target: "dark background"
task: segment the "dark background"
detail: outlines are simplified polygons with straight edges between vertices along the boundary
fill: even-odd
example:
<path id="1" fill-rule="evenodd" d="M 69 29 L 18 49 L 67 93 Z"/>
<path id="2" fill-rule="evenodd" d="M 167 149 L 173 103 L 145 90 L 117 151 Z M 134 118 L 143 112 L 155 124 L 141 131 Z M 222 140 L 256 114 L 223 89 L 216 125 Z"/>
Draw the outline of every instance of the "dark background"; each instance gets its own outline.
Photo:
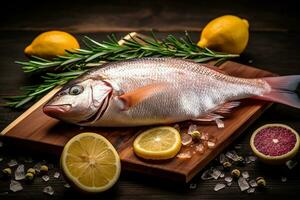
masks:
<path id="1" fill-rule="evenodd" d="M 0 10 L 0 93 L 1 103 L 4 103 L 3 96 L 20 94 L 18 87 L 34 82 L 33 77 L 28 75 L 24 75 L 19 66 L 14 64 L 14 60 L 26 60 L 22 50 L 41 32 L 54 29 L 63 30 L 72 33 L 79 39 L 85 34 L 97 40 L 104 40 L 107 34 L 114 32 L 120 37 L 131 31 L 147 32 L 152 29 L 156 30 L 159 37 L 164 37 L 170 33 L 180 37 L 185 29 L 190 32 L 195 42 L 199 40 L 199 33 L 208 21 L 216 17 L 226 14 L 233 14 L 248 19 L 250 26 L 250 39 L 246 51 L 235 61 L 251 65 L 283 75 L 294 74 L 300 74 L 300 60 L 299 56 L 300 48 L 299 7 L 292 1 L 261 1 L 257 0 L 241 1 L 194 1 L 190 0 L 178 1 L 165 0 L 137 1 L 79 1 L 75 2 L 61 1 L 44 2 L 40 1 L 10 1 L 2 4 Z M 87 197 L 98 199 L 151 199 L 155 198 L 164 199 L 240 199 L 244 198 L 271 199 L 298 198 L 300 185 L 299 165 L 292 170 L 287 170 L 285 166 L 279 167 L 268 166 L 257 162 L 244 168 L 254 177 L 260 175 L 264 176 L 268 183 L 266 189 L 257 191 L 252 195 L 240 192 L 237 183 L 216 193 L 212 190 L 217 181 L 201 181 L 199 174 L 191 182 L 197 184 L 197 189 L 190 189 L 188 184 L 179 184 L 140 175 L 123 171 L 120 180 L 113 189 L 103 194 Z M 81 197 L 88 198 L 72 189 L 64 189 L 62 177 L 58 180 L 52 178 L 47 184 L 38 178 L 30 185 L 23 184 L 24 190 L 17 193 L 8 192 L 9 181 L 0 180 L 0 199 L 57 199 Z M 254 129 L 264 124 L 276 122 L 287 124 L 300 132 L 300 111 L 292 108 L 276 104 L 263 114 L 230 148 L 237 144 L 242 144 L 241 154 L 246 155 L 250 153 L 249 144 L 249 138 Z M 15 145 L 5 143 L 0 150 L 0 157 L 5 158 L 0 164 L 2 170 L 11 158 L 22 159 L 31 154 L 35 161 L 46 159 L 55 165 L 50 174 L 58 169 L 58 158 L 47 154 L 35 155 L 36 152 L 30 152 Z M 0 107 L 0 126 L 1 130 L 19 115 L 23 111 Z M 52 197 L 43 194 L 42 189 L 48 185 L 53 186 L 56 194 Z M 286 176 L 288 179 L 286 183 L 281 183 L 280 176 Z"/>

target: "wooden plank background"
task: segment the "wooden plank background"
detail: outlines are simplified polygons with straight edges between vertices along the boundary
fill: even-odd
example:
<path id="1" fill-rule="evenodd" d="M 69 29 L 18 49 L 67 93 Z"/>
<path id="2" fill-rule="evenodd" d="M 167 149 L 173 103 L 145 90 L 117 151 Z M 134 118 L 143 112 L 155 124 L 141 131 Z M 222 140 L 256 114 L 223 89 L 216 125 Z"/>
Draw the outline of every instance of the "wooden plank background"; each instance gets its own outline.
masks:
<path id="1" fill-rule="evenodd" d="M 250 38 L 248 47 L 241 57 L 235 61 L 256 66 L 281 75 L 294 74 L 300 74 L 300 63 L 299 54 L 300 34 L 299 25 L 300 13 L 294 1 L 250 0 L 222 0 L 210 1 L 188 0 L 181 1 L 167 0 L 154 0 L 148 1 L 142 0 L 128 1 L 78 1 L 71 3 L 67 1 L 54 1 L 40 2 L 11 0 L 6 2 L 2 2 L 0 9 L 0 87 L 0 103 L 4 103 L 3 96 L 20 94 L 18 89 L 21 85 L 32 83 L 38 76 L 24 75 L 19 66 L 14 63 L 15 60 L 24 60 L 23 50 L 39 32 L 51 29 L 60 29 L 69 31 L 75 34 L 78 38 L 87 35 L 98 40 L 104 40 L 107 33 L 115 32 L 120 37 L 130 31 L 149 30 L 153 28 L 160 31 L 158 37 L 164 37 L 169 33 L 179 36 L 185 30 L 189 30 L 194 41 L 198 40 L 199 32 L 209 20 L 223 14 L 237 14 L 250 20 Z M 216 193 L 213 188 L 218 181 L 201 181 L 199 174 L 191 182 L 197 184 L 197 189 L 190 189 L 189 184 L 181 185 L 131 173 L 123 173 L 116 186 L 109 192 L 91 197 L 90 199 L 210 199 L 280 199 L 297 199 L 300 194 L 300 175 L 299 164 L 294 170 L 290 171 L 285 168 L 269 167 L 258 162 L 245 168 L 253 176 L 264 176 L 267 181 L 267 188 L 252 195 L 240 192 L 237 184 Z M 62 199 L 87 198 L 86 196 L 73 190 L 64 189 L 62 179 L 53 179 L 46 183 L 37 178 L 33 184 L 24 186 L 23 192 L 1 195 L 8 190 L 8 182 L 0 179 L 0 199 L 44 199 L 48 198 L 40 191 L 47 185 L 53 186 L 55 190 L 55 196 L 50 199 Z M 263 124 L 275 122 L 287 124 L 300 131 L 300 114 L 299 110 L 276 104 L 270 109 L 250 127 L 246 131 L 231 147 L 239 143 L 242 147 L 241 153 L 245 155 L 249 154 L 249 138 L 253 130 Z M 31 156 L 36 160 L 47 159 L 55 165 L 51 173 L 58 169 L 58 158 L 43 154 L 34 156 L 32 152 L 22 149 L 17 149 L 19 143 L 5 144 L 0 150 L 0 157 L 5 158 L 0 164 L 0 168 L 6 167 L 5 163 L 12 158 L 22 159 L 27 156 Z M 20 114 L 23 110 L 12 110 L 8 108 L 0 107 L 0 130 L 4 128 Z M 285 184 L 280 181 L 280 176 L 287 176 L 288 180 Z"/>

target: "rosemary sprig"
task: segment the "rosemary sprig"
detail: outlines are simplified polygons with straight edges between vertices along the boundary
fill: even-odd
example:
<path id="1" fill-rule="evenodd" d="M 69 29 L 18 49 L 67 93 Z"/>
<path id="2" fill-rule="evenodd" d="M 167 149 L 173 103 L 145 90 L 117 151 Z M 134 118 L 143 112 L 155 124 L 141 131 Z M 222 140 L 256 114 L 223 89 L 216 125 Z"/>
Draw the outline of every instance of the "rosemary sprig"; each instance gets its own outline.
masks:
<path id="1" fill-rule="evenodd" d="M 67 51 L 65 56 L 60 56 L 52 60 L 48 60 L 36 57 L 34 57 L 30 60 L 26 62 L 17 61 L 16 63 L 21 64 L 24 72 L 32 72 L 51 69 L 54 70 L 66 71 L 73 70 L 80 70 L 89 68 L 89 63 L 94 63 L 116 61 L 120 60 L 147 57 L 176 57 L 188 59 L 191 59 L 197 62 L 206 62 L 211 60 L 226 59 L 237 57 L 239 55 L 231 54 L 226 54 L 212 51 L 206 48 L 201 48 L 191 41 L 190 37 L 186 32 L 185 38 L 180 38 L 178 39 L 171 35 L 167 36 L 165 39 L 160 41 L 156 39 L 156 37 L 152 32 L 152 37 L 144 38 L 138 36 L 130 40 L 124 39 L 124 43 L 120 44 L 114 35 L 108 36 L 108 40 L 100 43 L 86 36 L 84 37 L 83 42 L 87 48 L 85 49 L 78 49 L 74 52 Z"/>
<path id="2" fill-rule="evenodd" d="M 22 88 L 21 89 L 24 94 L 19 96 L 5 97 L 9 100 L 6 105 L 16 108 L 22 107 L 23 106 L 30 102 L 37 100 L 43 96 L 46 93 L 58 86 L 60 86 L 77 77 L 86 71 L 87 70 L 79 70 L 77 71 L 73 71 L 58 73 L 59 74 L 51 73 L 47 73 L 41 77 L 44 81 L 40 84 L 36 85 L 26 86 Z"/>
<path id="3" fill-rule="evenodd" d="M 108 40 L 101 43 L 94 40 L 86 36 L 82 39 L 87 49 L 78 49 L 75 51 L 67 51 L 64 56 L 59 56 L 51 60 L 35 57 L 30 58 L 30 60 L 25 62 L 17 61 L 15 62 L 21 65 L 24 72 L 40 72 L 45 74 L 42 78 L 41 84 L 22 88 L 25 95 L 10 97 L 9 99 L 8 106 L 18 107 L 22 106 L 30 102 L 36 100 L 57 86 L 62 85 L 78 76 L 90 68 L 96 66 L 98 66 L 106 62 L 145 57 L 176 57 L 193 60 L 200 63 L 216 60 L 217 62 L 240 56 L 238 55 L 215 52 L 206 48 L 200 48 L 193 42 L 187 32 L 186 33 L 184 38 L 177 38 L 171 35 L 162 40 L 158 40 L 153 32 L 151 37 L 141 37 L 139 36 L 131 37 L 130 40 L 124 39 L 121 45 L 114 35 L 108 36 Z"/>

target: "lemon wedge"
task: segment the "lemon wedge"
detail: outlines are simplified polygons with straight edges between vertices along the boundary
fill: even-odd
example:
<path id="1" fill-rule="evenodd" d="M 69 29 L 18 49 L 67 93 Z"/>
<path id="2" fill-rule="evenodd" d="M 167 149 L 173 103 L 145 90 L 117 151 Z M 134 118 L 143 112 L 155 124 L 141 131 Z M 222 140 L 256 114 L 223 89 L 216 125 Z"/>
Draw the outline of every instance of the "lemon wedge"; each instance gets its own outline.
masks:
<path id="1" fill-rule="evenodd" d="M 83 191 L 92 193 L 101 192 L 107 190 L 113 186 L 119 178 L 121 166 L 120 161 L 118 154 L 110 142 L 102 136 L 98 134 L 94 133 L 87 132 L 79 134 L 71 139 L 65 146 L 61 156 L 61 166 L 65 175 L 75 186 Z"/>
<path id="2" fill-rule="evenodd" d="M 175 128 L 166 126 L 161 126 L 163 127 L 158 127 L 147 130 L 141 133 L 135 140 L 133 146 L 134 151 L 138 156 L 143 158 L 146 159 L 156 160 L 169 159 L 175 156 L 179 151 L 181 147 L 181 138 L 179 133 Z"/>

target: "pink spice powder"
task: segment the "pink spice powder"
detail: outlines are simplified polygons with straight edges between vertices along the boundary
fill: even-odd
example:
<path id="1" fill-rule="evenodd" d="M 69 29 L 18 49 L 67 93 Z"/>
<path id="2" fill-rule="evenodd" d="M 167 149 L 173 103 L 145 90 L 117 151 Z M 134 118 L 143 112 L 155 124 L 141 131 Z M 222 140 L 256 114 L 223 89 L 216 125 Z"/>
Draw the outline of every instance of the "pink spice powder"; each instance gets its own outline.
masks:
<path id="1" fill-rule="evenodd" d="M 259 131 L 256 135 L 254 139 L 254 144 L 258 151 L 266 155 L 273 156 L 279 156 L 285 154 L 293 149 L 296 143 L 296 137 L 294 133 L 290 130 L 282 127 L 276 126 L 275 127 L 271 127 L 265 128 Z"/>

